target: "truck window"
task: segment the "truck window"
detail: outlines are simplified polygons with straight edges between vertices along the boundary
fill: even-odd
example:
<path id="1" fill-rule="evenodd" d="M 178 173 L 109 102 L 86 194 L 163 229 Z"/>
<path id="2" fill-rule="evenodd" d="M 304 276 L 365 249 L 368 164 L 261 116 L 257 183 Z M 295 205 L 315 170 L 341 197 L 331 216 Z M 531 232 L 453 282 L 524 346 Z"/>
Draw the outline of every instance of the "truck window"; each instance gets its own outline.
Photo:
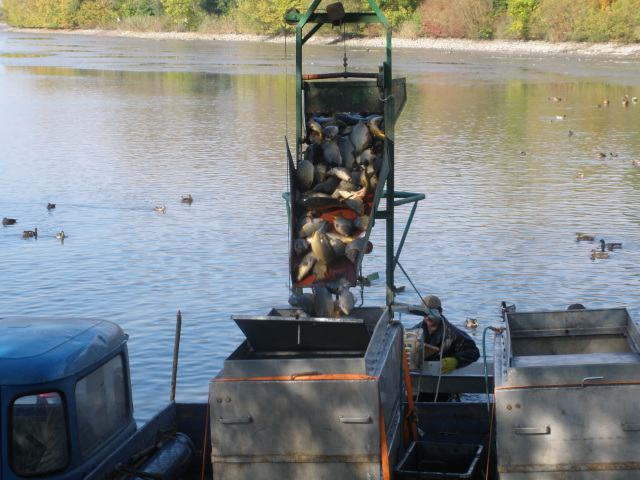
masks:
<path id="1" fill-rule="evenodd" d="M 86 457 L 118 430 L 127 422 L 129 415 L 122 356 L 118 355 L 77 382 L 75 391 L 80 449 L 81 456 Z"/>
<path id="2" fill-rule="evenodd" d="M 14 472 L 21 476 L 45 475 L 62 470 L 67 466 L 69 458 L 65 408 L 61 395 L 55 391 L 19 397 L 13 403 L 11 409 L 11 466 Z"/>

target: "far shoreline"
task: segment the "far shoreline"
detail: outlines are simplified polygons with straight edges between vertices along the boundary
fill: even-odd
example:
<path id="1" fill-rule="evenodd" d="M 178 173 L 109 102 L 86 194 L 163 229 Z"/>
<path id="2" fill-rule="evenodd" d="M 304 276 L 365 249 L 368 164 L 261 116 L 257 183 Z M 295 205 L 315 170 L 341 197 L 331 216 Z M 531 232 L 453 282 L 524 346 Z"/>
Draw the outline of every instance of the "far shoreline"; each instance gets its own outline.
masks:
<path id="1" fill-rule="evenodd" d="M 556 42 L 507 40 L 479 40 L 444 38 L 428 38 L 412 39 L 393 37 L 392 41 L 394 48 L 401 48 L 446 51 L 464 51 L 511 54 L 545 54 L 624 57 L 640 57 L 640 44 L 606 43 Z M 246 42 L 284 43 L 285 39 L 283 35 L 231 34 L 215 33 L 185 32 L 139 32 L 123 30 L 83 29 L 43 29 L 10 27 L 0 23 L 2 30 L 11 33 L 28 33 L 136 38 L 155 40 Z M 382 37 L 361 38 L 351 38 L 346 40 L 346 45 L 366 47 L 385 47 L 386 39 Z M 330 45 L 342 40 L 335 36 L 320 36 L 312 37 L 309 44 Z M 287 36 L 287 41 L 294 42 L 294 35 Z"/>

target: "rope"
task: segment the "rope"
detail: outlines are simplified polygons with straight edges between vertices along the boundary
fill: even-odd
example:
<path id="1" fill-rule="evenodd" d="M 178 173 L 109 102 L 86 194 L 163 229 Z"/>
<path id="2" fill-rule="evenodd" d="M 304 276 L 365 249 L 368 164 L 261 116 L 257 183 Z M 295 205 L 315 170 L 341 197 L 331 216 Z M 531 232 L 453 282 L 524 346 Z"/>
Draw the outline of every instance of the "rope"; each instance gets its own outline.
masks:
<path id="1" fill-rule="evenodd" d="M 285 132 L 288 132 L 288 92 L 287 85 L 288 81 L 287 54 L 287 31 L 286 14 L 283 18 L 284 26 L 284 62 L 285 80 L 284 84 L 285 96 Z M 291 254 L 291 230 L 292 226 L 290 220 L 292 216 L 290 213 L 287 222 L 288 227 L 287 230 L 287 259 Z M 289 190 L 289 179 L 291 175 L 289 168 L 289 161 L 287 161 L 287 169 L 286 167 L 287 175 L 285 181 L 285 191 Z M 290 208 L 293 208 L 293 192 L 289 191 L 289 207 L 287 211 L 288 213 Z M 291 293 L 292 287 L 291 275 L 288 275 L 287 284 L 287 291 Z"/>

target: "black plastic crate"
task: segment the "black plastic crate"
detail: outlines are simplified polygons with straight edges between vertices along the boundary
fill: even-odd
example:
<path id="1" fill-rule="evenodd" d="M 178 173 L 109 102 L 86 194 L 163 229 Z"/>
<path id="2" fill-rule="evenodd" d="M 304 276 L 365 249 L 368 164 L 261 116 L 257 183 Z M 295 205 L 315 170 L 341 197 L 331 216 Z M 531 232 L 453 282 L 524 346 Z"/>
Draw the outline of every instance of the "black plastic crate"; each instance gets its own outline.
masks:
<path id="1" fill-rule="evenodd" d="M 482 449 L 481 445 L 445 443 L 413 442 L 400 462 L 395 469 L 395 477 L 399 479 L 410 480 L 455 479 L 473 479 L 479 466 L 478 464 Z"/>

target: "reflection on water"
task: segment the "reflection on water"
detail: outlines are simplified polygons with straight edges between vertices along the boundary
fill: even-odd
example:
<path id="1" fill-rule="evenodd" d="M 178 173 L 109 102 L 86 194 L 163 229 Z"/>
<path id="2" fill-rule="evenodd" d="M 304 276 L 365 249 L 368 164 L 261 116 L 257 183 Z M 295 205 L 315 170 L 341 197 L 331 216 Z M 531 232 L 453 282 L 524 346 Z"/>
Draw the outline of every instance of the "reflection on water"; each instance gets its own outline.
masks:
<path id="1" fill-rule="evenodd" d="M 0 31 L 0 135 L 1 175 L 0 216 L 18 219 L 18 225 L 0 228 L 2 263 L 0 303 L 4 315 L 94 316 L 119 322 L 129 334 L 137 418 L 145 420 L 168 399 L 177 309 L 184 315 L 177 400 L 205 400 L 208 383 L 243 336 L 229 317 L 233 314 L 265 314 L 272 306 L 287 304 L 288 277 L 286 209 L 280 194 L 287 189 L 284 135 L 294 138 L 293 49 L 289 44 L 285 63 L 283 45 L 135 40 L 114 38 L 14 35 Z M 503 299 L 523 310 L 539 308 L 562 309 L 577 301 L 589 307 L 625 306 L 640 321 L 640 310 L 635 294 L 638 288 L 640 169 L 630 161 L 640 156 L 640 105 L 621 106 L 620 97 L 640 94 L 636 59 L 544 58 L 397 50 L 394 59 L 395 72 L 408 78 L 408 100 L 396 128 L 396 189 L 427 194 L 416 213 L 399 261 L 423 295 L 434 293 L 442 298 L 446 315 L 460 326 L 468 316 L 480 321 L 475 337 L 480 345 L 484 326 L 499 324 L 499 305 Z M 378 271 L 382 278 L 364 293 L 368 305 L 384 303 L 384 221 L 373 232 L 374 251 L 364 259 L 364 275 Z M 337 47 L 310 47 L 309 71 L 341 71 L 343 50 Z M 607 260 L 589 260 L 592 243 L 574 241 L 576 231 L 624 244 Z M 349 49 L 349 70 L 377 71 L 384 49 Z M 407 287 L 397 300 L 409 303 L 419 299 L 399 270 L 394 283 Z M 397 239 L 410 207 L 398 208 Z M 22 239 L 21 232 L 38 227 L 38 239 Z M 189 193 L 195 199 L 191 205 L 179 201 Z M 68 236 L 63 243 L 54 236 L 63 229 Z M 166 204 L 165 213 L 153 209 Z"/>

